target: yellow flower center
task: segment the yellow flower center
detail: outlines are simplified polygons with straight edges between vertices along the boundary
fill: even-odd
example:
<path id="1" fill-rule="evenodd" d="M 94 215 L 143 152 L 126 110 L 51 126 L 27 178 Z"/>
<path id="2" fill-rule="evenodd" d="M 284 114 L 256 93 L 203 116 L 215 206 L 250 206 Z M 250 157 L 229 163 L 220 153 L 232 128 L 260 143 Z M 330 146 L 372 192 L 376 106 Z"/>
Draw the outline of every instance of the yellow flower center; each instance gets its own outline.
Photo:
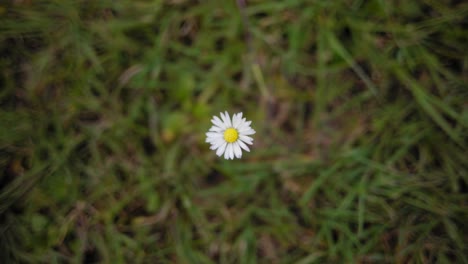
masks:
<path id="1" fill-rule="evenodd" d="M 235 142 L 238 138 L 238 133 L 236 129 L 233 128 L 229 128 L 225 130 L 224 134 L 224 138 L 227 142 L 231 143 Z"/>

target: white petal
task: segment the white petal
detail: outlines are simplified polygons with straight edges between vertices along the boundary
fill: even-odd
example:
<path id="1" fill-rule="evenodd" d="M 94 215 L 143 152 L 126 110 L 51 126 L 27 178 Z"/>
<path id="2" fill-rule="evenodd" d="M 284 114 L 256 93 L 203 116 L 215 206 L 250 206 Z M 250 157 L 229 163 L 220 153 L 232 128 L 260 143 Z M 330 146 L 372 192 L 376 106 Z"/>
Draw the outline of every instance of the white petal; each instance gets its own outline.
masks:
<path id="1" fill-rule="evenodd" d="M 231 121 L 232 128 L 233 126 L 234 128 L 234 125 L 237 121 L 237 114 L 233 114 Z"/>
<path id="2" fill-rule="evenodd" d="M 220 156 L 224 153 L 223 152 L 225 153 L 226 145 L 227 147 L 227 142 L 224 142 L 218 149 L 216 152 L 217 157 L 218 156 Z"/>
<path id="3" fill-rule="evenodd" d="M 247 121 L 249 122 L 243 122 L 239 125 L 238 130 L 240 131 L 244 131 L 250 129 L 251 127 L 250 128 L 251 121 Z"/>
<path id="4" fill-rule="evenodd" d="M 217 126 L 212 126 L 209 130 L 209 131 L 216 132 L 220 132 L 224 130 L 226 130 L 222 128 Z"/>
<path id="5" fill-rule="evenodd" d="M 238 141 L 234 143 L 234 153 L 236 157 L 237 158 L 241 158 L 242 156 L 242 151 L 238 143 L 240 141 Z"/>
<path id="6" fill-rule="evenodd" d="M 219 139 L 223 139 L 223 137 L 221 136 L 219 137 L 206 137 L 205 143 L 206 142 L 213 142 Z"/>
<path id="7" fill-rule="evenodd" d="M 250 145 L 252 145 L 253 140 L 254 139 L 248 136 L 242 135 L 240 133 L 239 138 L 239 139 L 246 143 Z"/>
<path id="8" fill-rule="evenodd" d="M 207 138 L 206 141 L 207 143 L 214 144 L 214 143 L 220 141 L 218 140 L 225 141 L 224 138 Z"/>
<path id="9" fill-rule="evenodd" d="M 230 127 L 229 122 L 230 122 L 229 120 L 229 116 L 225 115 L 224 113 L 220 113 L 221 117 L 222 120 L 224 125 L 226 128 Z"/>
<path id="10" fill-rule="evenodd" d="M 232 127 L 232 124 L 231 119 L 227 111 L 225 111 L 225 115 L 227 120 L 227 123 L 228 127 Z"/>
<path id="11" fill-rule="evenodd" d="M 222 133 L 214 132 L 207 132 L 206 135 L 208 137 L 216 138 L 224 136 L 223 135 Z"/>
<path id="12" fill-rule="evenodd" d="M 226 118 L 224 114 L 225 113 L 220 112 L 220 117 L 222 121 L 223 124 L 226 125 Z"/>
<path id="13" fill-rule="evenodd" d="M 224 128 L 224 124 L 219 117 L 216 116 L 215 115 L 211 121 L 213 124 L 219 127 Z"/>
<path id="14" fill-rule="evenodd" d="M 228 143 L 225 151 L 224 156 L 225 159 L 229 159 L 230 157 L 230 153 L 232 150 L 232 144 L 230 143 Z"/>
<path id="15" fill-rule="evenodd" d="M 244 135 L 252 135 L 256 133 L 255 130 L 254 130 L 250 128 L 249 130 L 245 131 L 239 131 L 239 134 Z"/>
<path id="16" fill-rule="evenodd" d="M 250 150 L 248 146 L 241 140 L 238 140 L 237 143 L 238 143 L 240 147 L 248 152 L 250 152 Z"/>
<path id="17" fill-rule="evenodd" d="M 237 129 L 237 128 L 241 122 L 241 119 L 242 113 L 237 113 L 239 114 L 235 114 L 233 118 L 233 127 Z"/>
<path id="18" fill-rule="evenodd" d="M 214 150 L 218 148 L 226 142 L 224 139 L 217 139 L 215 142 L 214 140 L 211 144 L 213 145 L 209 148 L 213 150 Z"/>
<path id="19" fill-rule="evenodd" d="M 229 144 L 231 145 L 230 150 L 230 151 L 229 155 L 231 160 L 235 159 L 234 158 L 234 147 L 233 143 Z"/>

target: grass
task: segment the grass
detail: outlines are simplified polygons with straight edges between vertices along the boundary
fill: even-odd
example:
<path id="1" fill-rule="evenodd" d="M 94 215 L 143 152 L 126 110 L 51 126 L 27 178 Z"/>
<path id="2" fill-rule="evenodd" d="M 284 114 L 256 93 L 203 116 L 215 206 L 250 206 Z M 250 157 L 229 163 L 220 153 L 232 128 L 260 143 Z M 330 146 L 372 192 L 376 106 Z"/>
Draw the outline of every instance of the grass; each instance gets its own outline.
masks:
<path id="1" fill-rule="evenodd" d="M 49 263 L 460 263 L 467 263 L 468 175 L 468 53 L 467 4 L 462 1 L 310 1 L 301 0 L 271 1 L 83 1 L 8 1 L 0 4 L 0 107 L 0 165 L 0 256 L 2 262 Z M 227 161 L 216 157 L 204 141 L 211 117 L 226 109 L 231 114 L 241 110 L 257 131 L 252 151 L 239 160 Z"/>

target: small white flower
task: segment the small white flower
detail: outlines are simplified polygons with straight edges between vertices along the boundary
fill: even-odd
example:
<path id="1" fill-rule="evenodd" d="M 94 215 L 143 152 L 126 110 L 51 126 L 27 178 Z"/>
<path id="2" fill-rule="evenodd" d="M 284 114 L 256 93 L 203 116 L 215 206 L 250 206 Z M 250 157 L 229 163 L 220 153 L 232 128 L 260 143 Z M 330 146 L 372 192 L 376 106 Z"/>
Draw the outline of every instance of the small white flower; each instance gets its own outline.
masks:
<path id="1" fill-rule="evenodd" d="M 242 112 L 233 115 L 232 120 L 226 110 L 224 114 L 220 112 L 221 119 L 215 115 L 211 121 L 213 125 L 206 134 L 206 142 L 210 143 L 211 145 L 210 149 L 215 150 L 217 155 L 220 156 L 224 153 L 224 158 L 227 159 L 241 158 L 242 154 L 241 148 L 249 152 L 250 150 L 246 144 L 253 145 L 253 138 L 249 136 L 256 133 L 250 126 L 251 122 L 242 117 Z"/>

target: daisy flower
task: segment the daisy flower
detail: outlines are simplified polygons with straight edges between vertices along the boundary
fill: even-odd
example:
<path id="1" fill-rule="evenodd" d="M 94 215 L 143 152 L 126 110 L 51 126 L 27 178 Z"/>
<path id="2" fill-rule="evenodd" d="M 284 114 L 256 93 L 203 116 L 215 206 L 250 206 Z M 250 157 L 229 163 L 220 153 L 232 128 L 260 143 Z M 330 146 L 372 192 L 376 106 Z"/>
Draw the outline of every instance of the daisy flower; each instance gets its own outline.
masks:
<path id="1" fill-rule="evenodd" d="M 216 150 L 216 155 L 221 156 L 224 152 L 224 158 L 227 159 L 242 158 L 242 149 L 249 152 L 250 150 L 247 144 L 252 145 L 253 143 L 253 138 L 249 136 L 256 133 L 250 126 L 251 122 L 242 117 L 242 112 L 233 115 L 232 120 L 226 110 L 224 114 L 220 112 L 221 119 L 215 115 L 211 121 L 213 125 L 206 134 L 206 142 L 211 144 L 210 150 Z"/>

